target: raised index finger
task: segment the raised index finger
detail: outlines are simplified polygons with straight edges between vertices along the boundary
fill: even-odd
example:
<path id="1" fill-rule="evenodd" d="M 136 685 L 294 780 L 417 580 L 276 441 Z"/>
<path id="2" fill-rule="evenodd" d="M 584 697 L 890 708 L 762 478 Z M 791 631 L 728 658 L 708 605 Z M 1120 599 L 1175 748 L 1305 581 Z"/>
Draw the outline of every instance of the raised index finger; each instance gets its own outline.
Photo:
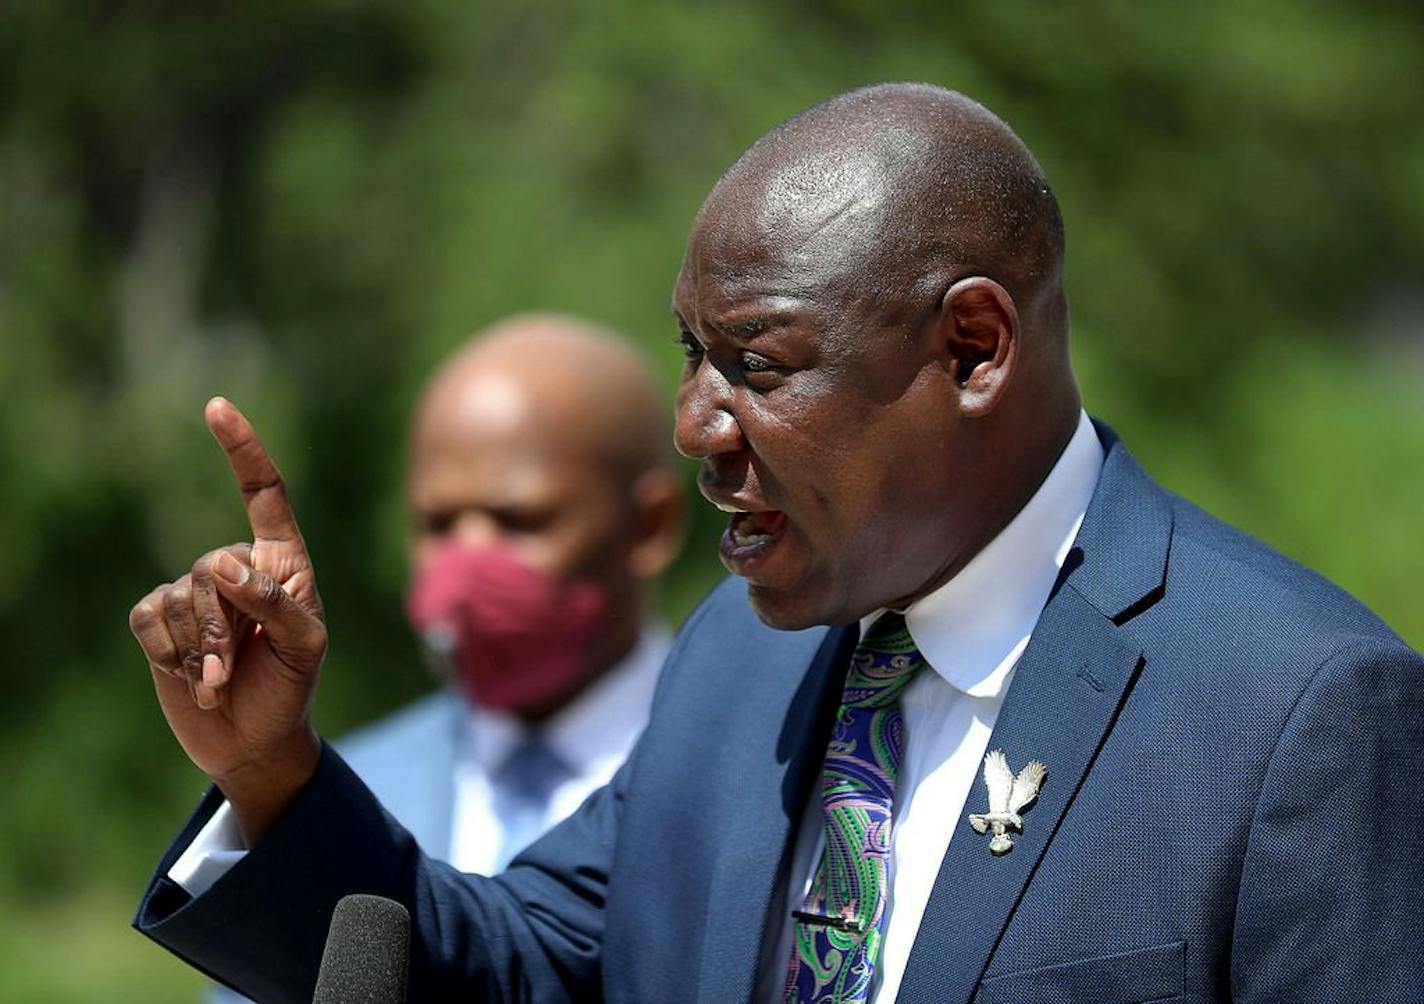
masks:
<path id="1" fill-rule="evenodd" d="M 301 547 L 301 538 L 280 471 L 268 455 L 251 424 L 235 405 L 221 397 L 213 397 L 205 407 L 205 422 L 226 453 L 243 495 L 245 508 L 255 541 L 283 542 Z"/>

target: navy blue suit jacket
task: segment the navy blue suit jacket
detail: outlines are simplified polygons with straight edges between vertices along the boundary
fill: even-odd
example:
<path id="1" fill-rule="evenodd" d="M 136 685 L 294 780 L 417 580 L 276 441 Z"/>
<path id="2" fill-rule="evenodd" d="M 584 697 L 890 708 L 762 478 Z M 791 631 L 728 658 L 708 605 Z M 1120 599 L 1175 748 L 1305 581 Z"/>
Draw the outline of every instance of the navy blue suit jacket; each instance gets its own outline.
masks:
<path id="1" fill-rule="evenodd" d="M 460 697 L 448 688 L 443 688 L 357 730 L 337 742 L 340 755 L 387 810 L 407 830 L 427 855 L 444 861 L 451 856 L 455 786 L 454 781 L 461 732 L 466 726 L 466 709 Z M 206 1004 L 241 1004 L 249 999 L 221 988 L 207 994 Z"/>
<path id="2" fill-rule="evenodd" d="M 1368 611 L 1327 582 L 1158 488 L 1110 435 L 1106 467 L 1076 543 L 1015 674 L 990 741 L 1016 766 L 1035 758 L 1048 765 L 1048 779 L 1011 853 L 995 858 L 961 815 L 921 925 L 898 1000 L 918 1004 L 1195 1001 L 1385 1002 L 1424 999 L 1424 922 L 1416 899 L 1424 869 L 1424 662 Z M 274 831 L 205 895 L 193 901 L 162 876 L 218 802 L 211 793 L 161 862 L 139 909 L 138 928 L 183 957 L 266 1001 L 309 1001 L 332 905 L 346 892 L 373 892 L 406 902 L 415 918 L 412 1000 L 748 1002 L 764 945 L 784 919 L 789 847 L 818 770 L 855 629 L 773 632 L 750 612 L 742 582 L 724 582 L 687 622 L 668 660 L 646 734 L 615 780 L 494 880 L 463 876 L 425 857 L 333 752 L 327 752 L 312 783 Z M 978 781 L 965 813 L 986 803 Z"/>

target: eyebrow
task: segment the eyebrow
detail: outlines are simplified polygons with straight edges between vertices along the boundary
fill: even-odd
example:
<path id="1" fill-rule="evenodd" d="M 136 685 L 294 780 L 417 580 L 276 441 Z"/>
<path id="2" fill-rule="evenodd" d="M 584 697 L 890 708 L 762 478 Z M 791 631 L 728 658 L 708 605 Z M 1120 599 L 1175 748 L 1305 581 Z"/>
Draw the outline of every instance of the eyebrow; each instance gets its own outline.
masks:
<path id="1" fill-rule="evenodd" d="M 783 309 L 772 309 L 752 316 L 745 320 L 716 321 L 703 318 L 704 325 L 719 333 L 743 342 L 748 342 L 778 327 L 785 326 L 789 321 L 789 312 Z M 691 329 L 678 309 L 674 307 L 672 312 L 679 325 L 686 329 Z"/>
<path id="2" fill-rule="evenodd" d="M 733 323 L 724 323 L 708 322 L 710 326 L 721 332 L 743 341 L 749 341 L 765 333 L 775 325 L 763 315 L 745 321 Z"/>

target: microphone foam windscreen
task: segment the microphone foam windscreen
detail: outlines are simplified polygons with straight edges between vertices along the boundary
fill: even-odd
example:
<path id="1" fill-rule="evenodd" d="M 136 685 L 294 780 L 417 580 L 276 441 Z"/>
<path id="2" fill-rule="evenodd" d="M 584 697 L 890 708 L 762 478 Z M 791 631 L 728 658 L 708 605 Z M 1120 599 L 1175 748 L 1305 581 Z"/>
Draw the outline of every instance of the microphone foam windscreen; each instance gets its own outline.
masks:
<path id="1" fill-rule="evenodd" d="M 342 898 L 334 909 L 313 998 L 313 1004 L 403 1004 L 406 1000 L 407 976 L 409 957 L 410 916 L 406 908 L 396 901 L 376 895 L 352 894 Z"/>

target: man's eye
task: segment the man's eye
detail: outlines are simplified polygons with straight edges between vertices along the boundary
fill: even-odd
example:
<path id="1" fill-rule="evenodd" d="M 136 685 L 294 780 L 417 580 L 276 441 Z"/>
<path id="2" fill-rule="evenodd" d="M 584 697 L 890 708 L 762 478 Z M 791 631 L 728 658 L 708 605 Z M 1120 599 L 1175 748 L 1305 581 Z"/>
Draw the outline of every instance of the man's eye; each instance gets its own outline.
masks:
<path id="1" fill-rule="evenodd" d="M 703 354 L 704 350 L 700 343 L 690 332 L 684 331 L 680 333 L 678 341 L 682 349 L 685 358 L 690 361 L 695 360 Z"/>
<path id="2" fill-rule="evenodd" d="M 744 352 L 740 354 L 739 363 L 744 372 L 753 373 L 763 373 L 775 371 L 778 367 L 772 361 L 763 356 L 750 352 Z"/>
<path id="3" fill-rule="evenodd" d="M 454 524 L 455 514 L 448 512 L 420 512 L 413 515 L 412 522 L 416 533 L 432 536 L 442 536 L 450 532 Z"/>
<path id="4" fill-rule="evenodd" d="M 538 533 L 553 524 L 557 516 L 556 511 L 545 509 L 499 508 L 490 511 L 490 515 L 502 530 L 509 533 Z"/>

